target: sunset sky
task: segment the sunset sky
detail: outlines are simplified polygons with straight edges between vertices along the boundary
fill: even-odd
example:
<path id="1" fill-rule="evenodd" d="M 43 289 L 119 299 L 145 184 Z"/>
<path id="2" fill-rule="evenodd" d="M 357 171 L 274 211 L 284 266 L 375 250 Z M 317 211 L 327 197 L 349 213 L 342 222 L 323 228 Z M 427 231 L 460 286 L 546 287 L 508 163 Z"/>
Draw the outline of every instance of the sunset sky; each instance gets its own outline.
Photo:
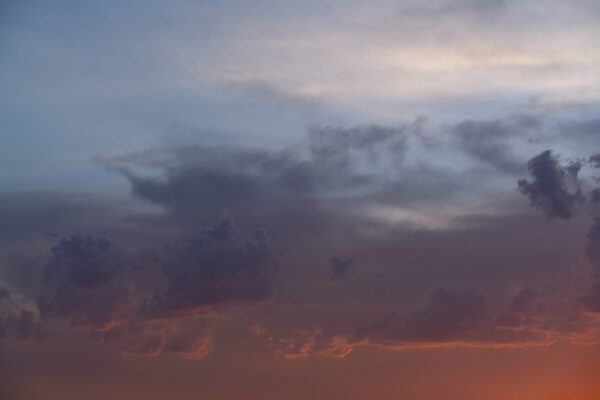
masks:
<path id="1" fill-rule="evenodd" d="M 4 0 L 0 6 L 0 400 L 599 400 L 600 396 L 600 4 L 599 0 L 251 0 L 122 0 Z"/>

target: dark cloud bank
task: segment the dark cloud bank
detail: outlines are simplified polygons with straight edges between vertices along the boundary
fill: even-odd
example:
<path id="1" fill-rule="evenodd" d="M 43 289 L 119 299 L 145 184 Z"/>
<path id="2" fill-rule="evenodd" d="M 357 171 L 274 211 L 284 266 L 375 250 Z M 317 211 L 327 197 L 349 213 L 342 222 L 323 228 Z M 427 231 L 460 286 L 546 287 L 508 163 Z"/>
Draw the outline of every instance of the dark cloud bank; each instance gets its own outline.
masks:
<path id="1" fill-rule="evenodd" d="M 498 237 L 510 236 L 532 220 L 521 210 L 505 217 L 462 216 L 443 229 L 431 230 L 374 219 L 363 210 L 378 206 L 413 207 L 424 203 L 439 208 L 469 190 L 473 177 L 467 172 L 452 175 L 442 169 L 408 162 L 411 145 L 418 141 L 423 148 L 440 146 L 423 137 L 417 124 L 397 127 L 363 126 L 345 129 L 328 127 L 311 127 L 306 145 L 276 150 L 200 146 L 144 152 L 99 160 L 103 165 L 127 178 L 135 197 L 160 208 L 161 212 L 125 216 L 114 230 L 99 221 L 101 235 L 74 234 L 61 239 L 53 246 L 44 267 L 29 270 L 40 275 L 38 285 L 30 284 L 27 290 L 38 310 L 33 311 L 16 304 L 7 289 L 0 290 L 0 302 L 11 303 L 0 316 L 0 335 L 21 340 L 46 337 L 46 325 L 64 323 L 89 332 L 92 337 L 131 355 L 170 352 L 197 359 L 210 353 L 219 318 L 232 307 L 262 304 L 274 300 L 279 280 L 291 275 L 286 266 L 296 265 L 298 282 L 286 282 L 283 289 L 297 287 L 308 300 L 318 301 L 324 294 L 313 287 L 324 274 L 299 269 L 298 265 L 322 265 L 326 253 L 329 260 L 327 279 L 337 281 L 335 291 L 354 286 L 387 315 L 374 322 L 358 323 L 350 330 L 343 324 L 301 329 L 298 337 L 282 338 L 283 354 L 291 358 L 313 354 L 344 356 L 358 346 L 375 345 L 395 349 L 444 346 L 484 346 L 495 347 L 546 344 L 564 337 L 585 337 L 591 326 L 584 311 L 600 312 L 598 282 L 578 301 L 570 318 L 552 311 L 559 295 L 525 287 L 510 299 L 493 299 L 478 289 L 499 292 L 533 274 L 532 270 L 521 271 L 510 265 L 536 265 L 544 262 L 533 241 L 523 244 L 523 251 L 515 249 L 502 271 L 483 268 L 497 265 L 492 254 L 502 248 Z M 586 161 L 565 161 L 548 149 L 524 163 L 512 152 L 511 143 L 521 131 L 535 129 L 539 124 L 530 118 L 505 121 L 467 121 L 450 128 L 452 146 L 471 158 L 491 166 L 497 175 L 517 178 L 528 170 L 530 178 L 518 180 L 517 189 L 548 218 L 572 219 L 588 198 L 593 206 L 595 189 L 586 194 L 580 171 L 598 168 L 598 155 Z M 398 297 L 422 298 L 422 292 L 445 281 L 479 288 L 474 290 L 454 290 L 445 285 L 433 290 L 429 300 L 411 310 L 389 313 L 394 307 L 381 302 L 392 289 Z M 55 220 L 45 210 L 42 215 L 24 219 L 29 228 L 17 231 L 20 241 L 27 242 L 31 231 L 74 229 L 76 222 Z M 595 219 L 587 237 L 587 254 L 597 270 L 600 263 L 600 223 Z M 376 289 L 357 282 L 361 273 L 376 277 L 374 267 L 385 277 Z M 436 252 L 459 255 L 432 270 Z M 467 240 L 480 241 L 480 250 L 467 251 L 459 245 Z M 151 250 L 141 251 L 141 237 L 151 238 Z M 294 326 L 294 319 L 288 315 L 282 325 Z M 19 280 L 4 278 L 19 290 Z M 541 233 L 554 241 L 554 233 Z M 360 255 L 360 263 L 355 265 L 354 255 Z M 398 284 L 398 277 L 411 279 Z M 93 213 L 83 213 L 87 221 Z M 540 276 L 540 287 L 547 285 Z M 2 233 L 10 238 L 11 230 Z"/>

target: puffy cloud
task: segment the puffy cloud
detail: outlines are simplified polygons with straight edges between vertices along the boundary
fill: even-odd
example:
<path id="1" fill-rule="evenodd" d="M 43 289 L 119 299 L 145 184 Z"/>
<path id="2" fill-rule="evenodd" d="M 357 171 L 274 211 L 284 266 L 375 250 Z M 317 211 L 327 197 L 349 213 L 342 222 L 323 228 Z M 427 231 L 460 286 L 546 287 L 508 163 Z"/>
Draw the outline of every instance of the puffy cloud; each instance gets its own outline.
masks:
<path id="1" fill-rule="evenodd" d="M 49 260 L 45 272 L 46 291 L 38 298 L 38 305 L 42 317 L 64 319 L 71 321 L 74 325 L 83 325 L 99 329 L 104 329 L 122 317 L 130 306 L 131 292 L 123 283 L 114 281 L 117 275 L 123 267 L 121 259 L 107 239 L 80 235 L 74 235 L 68 238 L 62 239 L 52 249 L 52 255 Z"/>
<path id="2" fill-rule="evenodd" d="M 532 181 L 524 179 L 518 181 L 519 190 L 530 199 L 531 205 L 539 209 L 549 218 L 556 218 L 567 219 L 571 218 L 576 206 L 583 201 L 583 195 L 580 188 L 578 178 L 578 174 L 581 168 L 581 164 L 577 162 L 572 162 L 565 166 L 561 165 L 558 158 L 552 154 L 552 150 L 546 150 L 529 160 L 528 165 L 529 171 L 533 178 Z"/>
<path id="3" fill-rule="evenodd" d="M 244 235 L 235 225 L 231 216 L 227 216 L 223 221 L 212 227 L 205 229 L 198 235 L 184 238 L 167 245 L 162 269 L 167 281 L 166 293 L 163 298 L 159 293 L 143 306 L 143 312 L 148 314 L 202 310 L 208 307 L 229 302 L 252 302 L 266 299 L 270 295 L 272 279 L 276 268 L 276 257 L 268 236 L 262 231 L 257 231 L 249 236 Z"/>
<path id="4" fill-rule="evenodd" d="M 595 168 L 600 168 L 600 152 L 599 154 L 595 154 L 589 157 L 589 163 Z"/>
<path id="5" fill-rule="evenodd" d="M 112 279 L 116 271 L 117 266 L 113 255 L 110 251 L 111 244 L 106 238 L 100 238 L 96 239 L 89 236 L 78 235 L 74 235 L 69 238 L 61 239 L 59 243 L 52 248 L 52 256 L 49 261 L 46 270 L 45 280 L 48 282 L 55 279 L 79 287 L 91 287 L 106 284 Z"/>
<path id="6" fill-rule="evenodd" d="M 352 260 L 348 259 L 344 259 L 337 256 L 331 258 L 329 262 L 331 267 L 330 272 L 330 278 L 335 280 L 336 279 L 340 279 L 346 276 L 347 273 L 352 266 Z"/>

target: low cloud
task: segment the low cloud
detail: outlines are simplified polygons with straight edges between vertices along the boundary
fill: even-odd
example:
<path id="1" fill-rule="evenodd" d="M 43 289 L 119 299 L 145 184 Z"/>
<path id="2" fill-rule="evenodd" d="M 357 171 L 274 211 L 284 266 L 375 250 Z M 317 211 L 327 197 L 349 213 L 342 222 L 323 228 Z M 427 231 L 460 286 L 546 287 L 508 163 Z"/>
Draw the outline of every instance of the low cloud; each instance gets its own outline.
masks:
<path id="1" fill-rule="evenodd" d="M 551 150 L 546 150 L 529 160 L 528 168 L 532 177 L 531 181 L 525 179 L 519 180 L 518 184 L 520 192 L 528 197 L 532 206 L 539 209 L 549 218 L 555 218 L 568 219 L 572 217 L 576 207 L 584 199 L 578 179 L 578 174 L 582 165 L 578 162 L 571 162 L 566 165 L 561 165 L 557 156 L 553 154 Z"/>
<path id="2" fill-rule="evenodd" d="M 271 292 L 271 286 L 276 267 L 276 254 L 266 233 L 259 230 L 248 236 L 244 235 L 234 223 L 231 216 L 227 216 L 223 221 L 212 227 L 205 229 L 197 235 L 183 238 L 166 246 L 162 270 L 168 283 L 164 297 L 159 293 L 143 306 L 142 310 L 149 315 L 176 312 L 185 312 L 202 311 L 211 306 L 232 302 L 253 302 L 267 299 Z"/>

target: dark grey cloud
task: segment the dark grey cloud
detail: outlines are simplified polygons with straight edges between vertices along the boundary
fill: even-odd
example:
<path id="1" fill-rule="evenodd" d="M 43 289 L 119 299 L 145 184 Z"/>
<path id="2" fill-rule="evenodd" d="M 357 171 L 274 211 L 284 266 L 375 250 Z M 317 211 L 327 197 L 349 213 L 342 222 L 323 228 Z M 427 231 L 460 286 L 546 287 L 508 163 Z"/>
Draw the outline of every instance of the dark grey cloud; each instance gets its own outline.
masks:
<path id="1" fill-rule="evenodd" d="M 298 207 L 314 198 L 349 196 L 359 196 L 381 184 L 378 168 L 385 166 L 397 167 L 402 160 L 406 149 L 405 129 L 376 126 L 361 126 L 350 128 L 316 127 L 310 128 L 307 148 L 290 148 L 276 151 L 243 148 L 194 146 L 165 152 L 157 151 L 110 159 L 103 161 L 124 174 L 131 183 L 134 194 L 173 209 L 192 209 L 192 204 L 212 208 L 217 206 L 226 208 L 237 216 L 258 204 L 268 207 L 282 207 L 292 202 L 291 207 Z M 133 173 L 129 168 L 132 164 L 162 169 L 166 175 L 162 179 L 146 177 Z"/>
<path id="2" fill-rule="evenodd" d="M 260 230 L 247 237 L 235 225 L 231 216 L 227 216 L 223 221 L 212 227 L 205 229 L 197 235 L 180 239 L 170 244 L 166 248 L 162 269 L 167 281 L 166 293 L 163 297 L 159 292 L 143 306 L 143 311 L 148 314 L 170 312 L 188 311 L 229 302 L 249 302 L 263 300 L 270 296 L 272 280 L 276 269 L 276 254 L 266 233 Z"/>
<path id="3" fill-rule="evenodd" d="M 566 165 L 561 165 L 557 156 L 553 155 L 552 150 L 546 150 L 529 160 L 528 169 L 533 179 L 530 181 L 525 179 L 519 180 L 518 184 L 520 192 L 528 197 L 532 206 L 539 209 L 549 218 L 555 218 L 568 219 L 572 217 L 576 206 L 582 202 L 584 198 L 577 178 L 582 165 L 578 162 L 571 162 Z"/>
<path id="4" fill-rule="evenodd" d="M 482 162 L 490 164 L 500 170 L 510 173 L 516 173 L 521 172 L 523 168 L 521 160 L 514 154 L 514 150 L 509 141 L 519 135 L 523 136 L 529 130 L 538 126 L 537 119 L 530 117 L 522 117 L 515 120 L 468 120 L 458 124 L 452 128 L 452 134 L 457 137 L 460 147 L 470 155 L 476 158 Z"/>
<path id="5" fill-rule="evenodd" d="M 52 249 L 52 254 L 49 258 L 45 272 L 45 281 L 46 287 L 43 294 L 38 298 L 38 306 L 42 317 L 64 319 L 71 321 L 74 325 L 84 325 L 99 328 L 109 325 L 121 317 L 129 306 L 131 294 L 126 285 L 121 282 L 116 282 L 117 275 L 124 267 L 120 256 L 108 240 L 104 238 L 95 238 L 78 234 L 61 240 Z"/>
<path id="6" fill-rule="evenodd" d="M 95 238 L 78 234 L 65 239 L 61 239 L 59 243 L 52 248 L 52 255 L 46 268 L 45 279 L 47 283 L 57 278 L 75 286 L 88 287 L 102 285 L 107 283 L 115 276 L 117 265 L 117 261 L 114 255 L 111 251 L 111 243 L 105 238 Z"/>
<path id="7" fill-rule="evenodd" d="M 595 168 L 600 168 L 600 152 L 599 154 L 595 154 L 589 157 L 589 163 Z"/>
<path id="8" fill-rule="evenodd" d="M 335 280 L 344 278 L 352 266 L 353 262 L 351 259 L 346 259 L 337 256 L 330 258 L 329 263 L 331 267 L 329 277 Z"/>

